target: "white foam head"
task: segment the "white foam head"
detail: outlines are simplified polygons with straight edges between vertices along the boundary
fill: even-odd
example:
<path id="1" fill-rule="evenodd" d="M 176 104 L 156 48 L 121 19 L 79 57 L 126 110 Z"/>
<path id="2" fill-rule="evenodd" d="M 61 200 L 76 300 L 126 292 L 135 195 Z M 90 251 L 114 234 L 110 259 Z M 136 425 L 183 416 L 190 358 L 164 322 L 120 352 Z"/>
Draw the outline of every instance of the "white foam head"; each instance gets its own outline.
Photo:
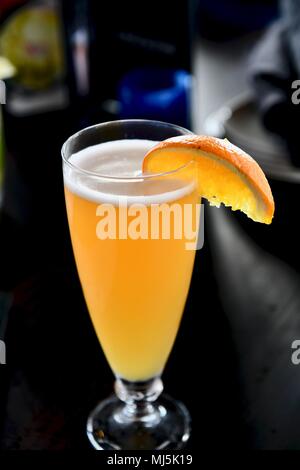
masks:
<path id="1" fill-rule="evenodd" d="M 148 140 L 127 139 L 108 142 L 88 147 L 70 156 L 69 161 L 73 166 L 64 165 L 64 181 L 69 190 L 83 198 L 99 203 L 110 203 L 116 205 L 124 203 L 131 204 L 135 203 L 148 205 L 161 203 L 178 199 L 191 192 L 194 184 L 188 184 L 177 178 L 143 178 L 142 171 L 142 164 L 144 156 L 157 142 Z M 93 176 L 79 170 L 91 171 L 95 175 Z"/>

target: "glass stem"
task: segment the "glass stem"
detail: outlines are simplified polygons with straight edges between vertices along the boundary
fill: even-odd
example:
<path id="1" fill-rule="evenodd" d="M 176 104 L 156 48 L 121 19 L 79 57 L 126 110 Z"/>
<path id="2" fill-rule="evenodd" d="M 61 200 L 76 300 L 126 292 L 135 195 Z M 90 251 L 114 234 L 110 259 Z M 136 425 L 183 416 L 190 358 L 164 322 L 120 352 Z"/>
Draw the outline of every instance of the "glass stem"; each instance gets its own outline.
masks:
<path id="1" fill-rule="evenodd" d="M 161 419 L 162 411 L 155 406 L 155 401 L 163 390 L 163 383 L 159 376 L 143 382 L 130 382 L 120 378 L 117 378 L 115 385 L 115 391 L 117 396 L 125 405 L 121 407 L 115 415 L 115 419 L 120 422 L 127 423 L 136 421 L 140 421 L 149 423 L 156 423 Z"/>

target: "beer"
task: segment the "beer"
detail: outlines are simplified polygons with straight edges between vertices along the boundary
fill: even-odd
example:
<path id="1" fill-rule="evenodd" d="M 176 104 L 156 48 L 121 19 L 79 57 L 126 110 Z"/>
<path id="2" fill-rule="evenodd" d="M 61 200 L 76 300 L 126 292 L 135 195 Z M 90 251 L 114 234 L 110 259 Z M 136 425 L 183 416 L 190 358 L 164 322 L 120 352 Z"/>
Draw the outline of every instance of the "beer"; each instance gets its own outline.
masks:
<path id="1" fill-rule="evenodd" d="M 178 330 L 188 291 L 194 262 L 195 250 L 188 250 L 186 243 L 190 241 L 184 231 L 181 237 L 176 236 L 176 218 L 186 206 L 194 208 L 199 200 L 193 183 L 186 177 L 180 174 L 142 179 L 141 166 L 143 157 L 155 141 L 129 139 L 104 143 L 89 147 L 71 156 L 69 160 L 71 165 L 64 168 L 65 196 L 71 237 L 77 267 L 85 298 L 94 327 L 110 366 L 117 376 L 130 381 L 143 381 L 161 374 L 171 350 Z M 134 221 L 132 206 L 143 208 L 149 229 L 146 235 L 133 237 L 121 226 L 125 219 L 127 229 Z M 164 238 L 163 227 L 149 227 L 153 214 L 152 209 L 161 210 L 170 208 L 172 213 L 168 236 Z M 109 215 L 116 217 L 112 225 L 116 232 L 107 237 L 99 232 L 101 217 L 111 206 L 114 210 Z M 102 178 L 93 178 L 93 172 L 107 176 Z M 79 175 L 76 166 L 82 170 Z"/>

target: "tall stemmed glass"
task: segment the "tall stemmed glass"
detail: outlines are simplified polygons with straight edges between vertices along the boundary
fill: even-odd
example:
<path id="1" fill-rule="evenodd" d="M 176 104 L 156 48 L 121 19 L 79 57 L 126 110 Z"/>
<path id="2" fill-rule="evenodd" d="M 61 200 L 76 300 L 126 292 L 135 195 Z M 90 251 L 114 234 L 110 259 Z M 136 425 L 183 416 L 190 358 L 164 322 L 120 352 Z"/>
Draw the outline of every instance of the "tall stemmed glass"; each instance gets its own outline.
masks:
<path id="1" fill-rule="evenodd" d="M 95 449 L 175 449 L 183 445 L 190 436 L 190 417 L 184 405 L 161 393 L 163 389 L 161 374 L 171 350 L 177 333 L 188 292 L 194 261 L 195 251 L 192 247 L 198 234 L 195 228 L 196 206 L 199 201 L 194 182 L 194 168 L 192 162 L 171 172 L 154 175 L 145 175 L 141 173 L 143 155 L 157 142 L 173 136 L 183 135 L 190 132 L 179 127 L 161 122 L 140 120 L 127 120 L 100 124 L 84 129 L 68 139 L 62 149 L 65 194 L 68 218 L 74 254 L 84 295 L 95 330 L 107 359 L 116 377 L 115 395 L 100 403 L 88 418 L 87 429 L 88 436 Z M 187 206 L 191 216 L 178 237 L 178 229 L 183 227 L 183 220 L 178 221 Z M 154 222 L 154 213 L 159 216 Z"/>

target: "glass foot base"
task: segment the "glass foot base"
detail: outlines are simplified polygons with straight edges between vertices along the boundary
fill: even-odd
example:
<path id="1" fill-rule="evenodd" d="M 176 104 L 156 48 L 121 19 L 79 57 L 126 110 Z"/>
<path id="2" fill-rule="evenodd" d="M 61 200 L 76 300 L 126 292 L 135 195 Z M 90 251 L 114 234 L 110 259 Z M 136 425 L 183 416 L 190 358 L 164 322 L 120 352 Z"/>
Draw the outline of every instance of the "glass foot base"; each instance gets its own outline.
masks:
<path id="1" fill-rule="evenodd" d="M 131 410 L 126 404 L 119 400 L 117 396 L 113 396 L 100 403 L 90 415 L 87 422 L 87 434 L 90 441 L 94 448 L 98 450 L 140 450 L 179 449 L 183 447 L 189 438 L 190 434 L 190 416 L 185 406 L 181 403 L 163 394 L 155 402 L 151 403 L 145 413 Z"/>

